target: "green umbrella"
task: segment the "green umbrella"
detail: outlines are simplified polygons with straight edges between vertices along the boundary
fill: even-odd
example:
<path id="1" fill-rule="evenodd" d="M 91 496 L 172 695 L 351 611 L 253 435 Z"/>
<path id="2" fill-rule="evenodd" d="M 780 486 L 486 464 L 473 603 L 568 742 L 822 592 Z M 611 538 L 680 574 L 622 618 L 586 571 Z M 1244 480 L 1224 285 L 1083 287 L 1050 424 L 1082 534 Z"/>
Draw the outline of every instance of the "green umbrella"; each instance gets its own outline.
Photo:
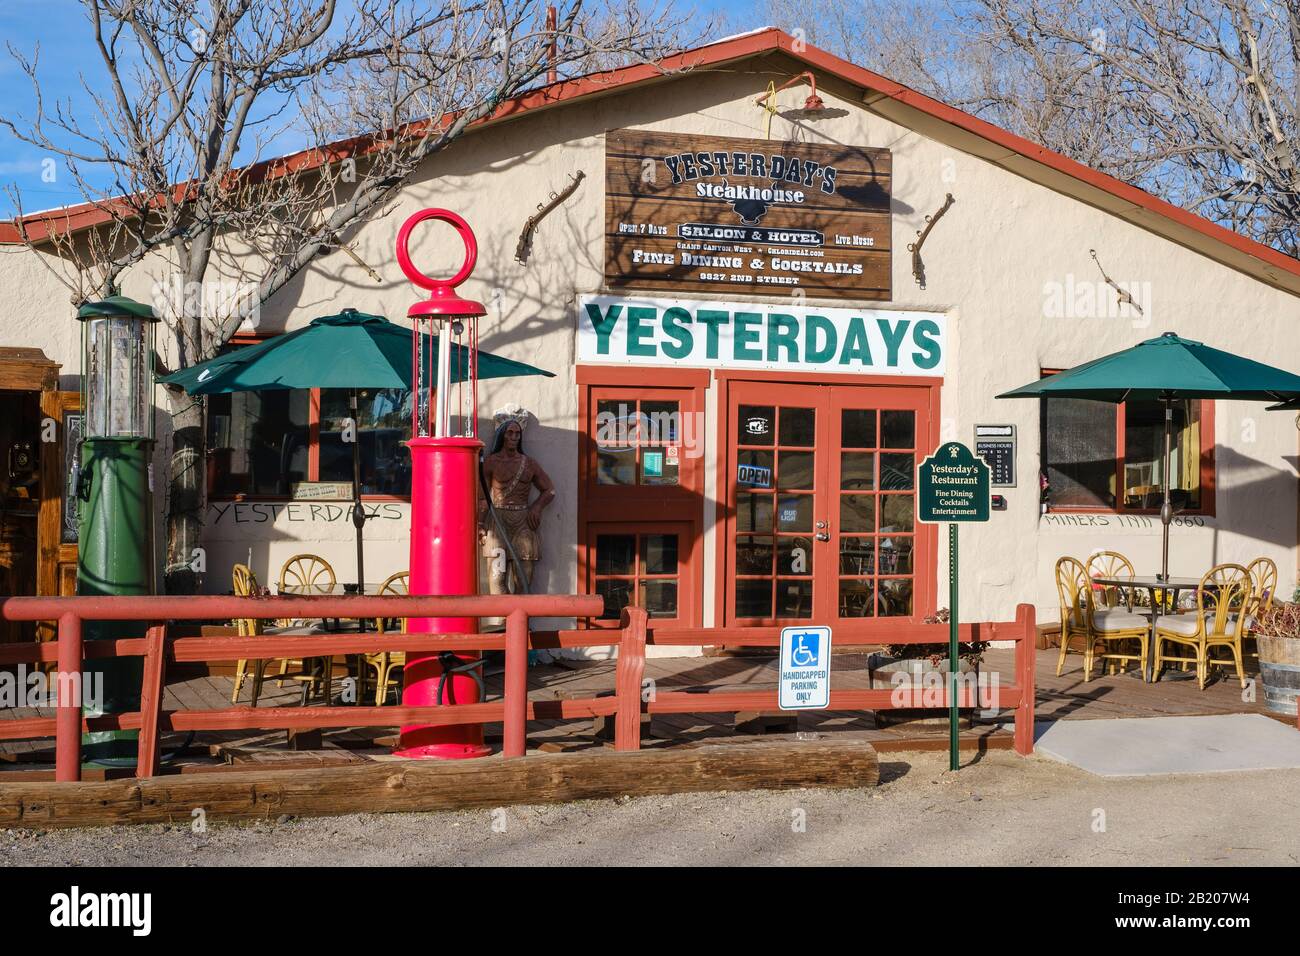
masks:
<path id="1" fill-rule="evenodd" d="M 162 383 L 181 387 L 192 396 L 247 391 L 310 388 L 350 388 L 354 421 L 357 410 L 356 388 L 412 388 L 412 330 L 389 322 L 386 318 L 346 308 L 338 314 L 317 318 L 305 327 L 233 351 L 159 379 Z M 477 356 L 477 372 L 480 379 L 533 375 L 554 376 L 551 372 L 480 350 Z M 364 584 L 363 540 L 364 510 L 361 503 L 360 478 L 360 442 L 353 441 L 353 522 L 357 532 L 358 592 Z M 469 349 L 453 343 L 453 381 L 464 381 L 468 377 Z M 421 354 L 437 355 L 435 348 L 421 350 Z"/>
<path id="2" fill-rule="evenodd" d="M 213 358 L 159 379 L 162 383 L 180 386 L 193 396 L 241 391 L 306 388 L 411 388 L 412 354 L 412 329 L 395 324 L 382 317 L 347 309 L 338 314 L 316 318 L 307 326 Z M 478 377 L 482 379 L 532 375 L 554 376 L 551 372 L 480 350 L 478 354 Z M 467 376 L 469 349 L 453 344 L 453 381 L 463 381 Z"/>
<path id="3" fill-rule="evenodd" d="M 1286 402 L 1300 397 L 1300 376 L 1183 338 L 1171 332 L 1132 347 L 1039 380 L 997 396 L 1001 398 L 1035 398 L 1068 397 L 1118 403 L 1133 399 L 1160 400 L 1165 406 L 1161 520 L 1163 525 L 1162 578 L 1168 577 L 1169 526 L 1174 515 L 1170 499 L 1169 472 L 1172 436 L 1172 403 L 1179 400 L 1228 398 L 1238 400 Z"/>

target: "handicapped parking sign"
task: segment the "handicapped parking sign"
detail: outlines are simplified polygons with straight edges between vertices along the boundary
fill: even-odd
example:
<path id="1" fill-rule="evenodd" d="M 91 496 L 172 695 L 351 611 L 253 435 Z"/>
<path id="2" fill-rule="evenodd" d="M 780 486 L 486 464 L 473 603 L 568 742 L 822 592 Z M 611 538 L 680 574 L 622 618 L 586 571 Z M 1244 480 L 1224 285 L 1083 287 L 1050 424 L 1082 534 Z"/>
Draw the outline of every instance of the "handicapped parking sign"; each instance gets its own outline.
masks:
<path id="1" fill-rule="evenodd" d="M 783 710 L 816 709 L 829 707 L 831 646 L 831 628 L 826 626 L 795 626 L 782 628 L 780 649 L 778 706 Z"/>

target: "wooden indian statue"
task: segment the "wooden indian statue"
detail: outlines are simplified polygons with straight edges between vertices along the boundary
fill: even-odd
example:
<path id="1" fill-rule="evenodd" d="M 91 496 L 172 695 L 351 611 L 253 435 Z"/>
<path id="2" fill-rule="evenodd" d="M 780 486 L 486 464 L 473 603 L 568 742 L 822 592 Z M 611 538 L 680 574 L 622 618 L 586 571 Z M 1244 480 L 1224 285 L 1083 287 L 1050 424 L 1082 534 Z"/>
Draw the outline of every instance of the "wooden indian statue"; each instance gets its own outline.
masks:
<path id="1" fill-rule="evenodd" d="M 528 412 L 515 408 L 509 408 L 494 415 L 497 428 L 492 449 L 482 462 L 483 477 L 490 494 L 495 520 L 482 499 L 479 503 L 480 536 L 484 555 L 488 560 L 489 594 L 529 593 L 535 565 L 541 554 L 540 525 L 543 512 L 555 498 L 554 484 L 539 463 L 525 454 L 522 445 L 524 425 L 528 418 Z M 539 494 L 531 497 L 535 488 Z"/>

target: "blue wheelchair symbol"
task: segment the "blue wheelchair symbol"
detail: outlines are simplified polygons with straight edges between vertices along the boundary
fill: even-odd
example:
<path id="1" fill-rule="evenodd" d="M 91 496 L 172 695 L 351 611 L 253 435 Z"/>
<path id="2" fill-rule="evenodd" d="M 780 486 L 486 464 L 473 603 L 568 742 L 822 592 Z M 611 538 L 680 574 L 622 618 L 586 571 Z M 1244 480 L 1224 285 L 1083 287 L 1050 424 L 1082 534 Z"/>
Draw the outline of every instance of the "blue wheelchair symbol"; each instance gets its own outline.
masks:
<path id="1" fill-rule="evenodd" d="M 793 641 L 791 651 L 791 667 L 815 667 L 819 665 L 820 651 L 820 634 L 816 632 L 806 632 L 793 635 Z"/>

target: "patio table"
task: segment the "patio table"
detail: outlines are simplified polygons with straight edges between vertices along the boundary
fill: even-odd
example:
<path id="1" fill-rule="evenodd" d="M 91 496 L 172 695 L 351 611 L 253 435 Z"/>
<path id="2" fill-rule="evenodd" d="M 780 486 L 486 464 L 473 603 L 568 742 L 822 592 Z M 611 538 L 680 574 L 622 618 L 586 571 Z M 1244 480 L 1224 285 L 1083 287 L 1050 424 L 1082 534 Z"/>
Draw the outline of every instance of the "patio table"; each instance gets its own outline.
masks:
<path id="1" fill-rule="evenodd" d="M 1100 585 L 1147 590 L 1151 601 L 1151 641 L 1148 655 L 1149 679 L 1154 681 L 1154 650 L 1155 632 L 1160 613 L 1160 604 L 1156 597 L 1156 590 L 1172 592 L 1171 607 L 1177 608 L 1179 594 L 1186 590 L 1194 590 L 1201 585 L 1202 579 L 1198 577 L 1176 576 L 1171 575 L 1163 579 L 1157 574 L 1150 575 L 1117 575 L 1091 578 L 1093 585 Z"/>

